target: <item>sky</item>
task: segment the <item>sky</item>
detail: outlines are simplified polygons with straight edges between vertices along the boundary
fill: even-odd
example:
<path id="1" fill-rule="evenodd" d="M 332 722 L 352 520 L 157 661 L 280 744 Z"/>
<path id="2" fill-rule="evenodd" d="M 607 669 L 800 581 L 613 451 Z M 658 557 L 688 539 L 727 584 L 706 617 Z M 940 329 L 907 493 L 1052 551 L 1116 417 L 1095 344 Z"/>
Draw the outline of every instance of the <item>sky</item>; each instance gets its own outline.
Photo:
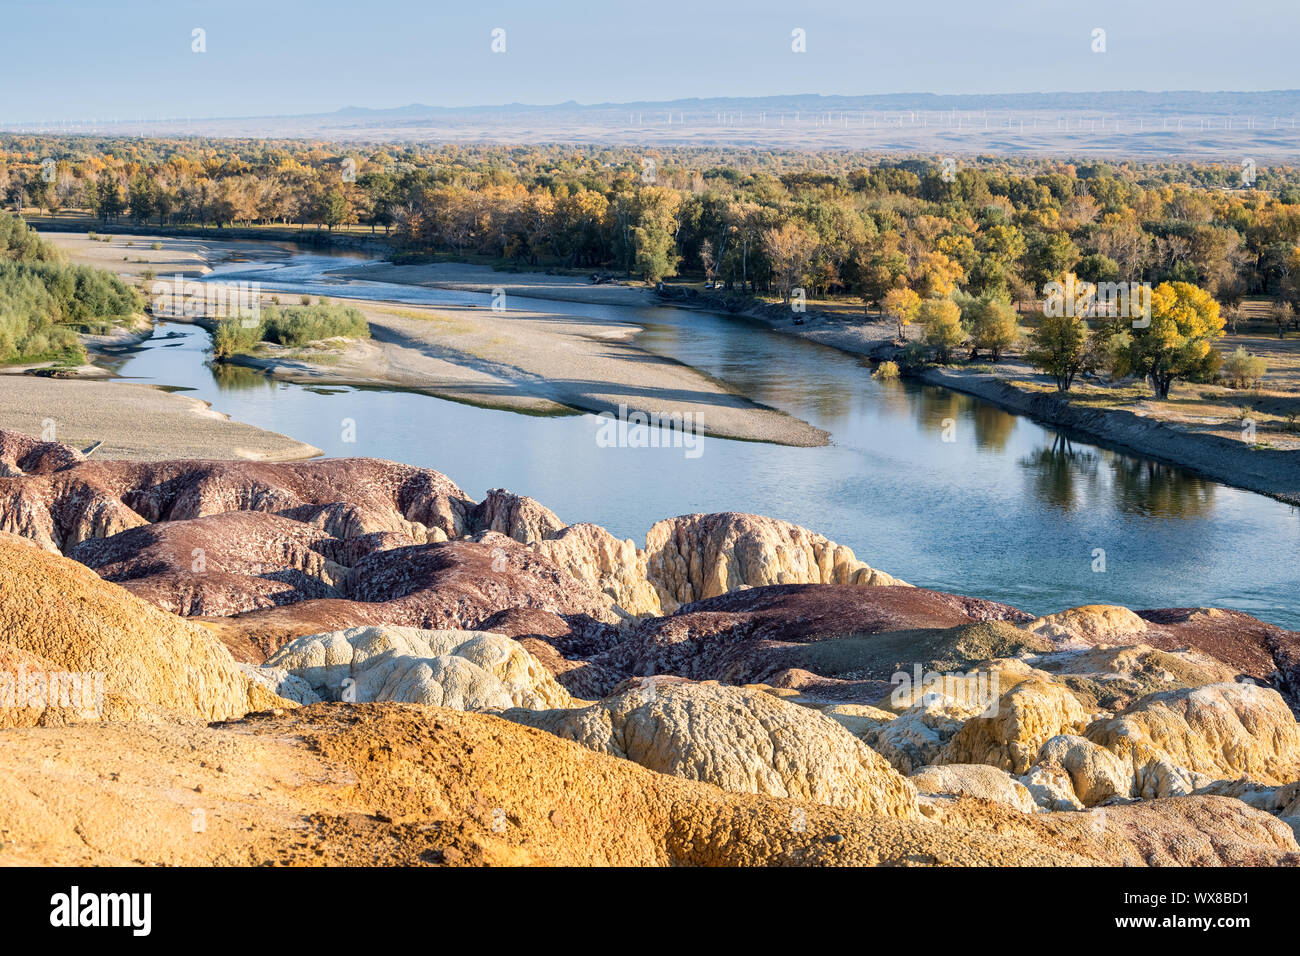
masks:
<path id="1" fill-rule="evenodd" d="M 545 0 L 3 0 L 0 4 L 0 122 L 284 115 L 329 112 L 346 106 L 391 107 L 417 103 L 445 106 L 653 101 L 690 97 L 914 92 L 985 93 L 1115 90 L 1264 90 L 1300 88 L 1293 39 L 1300 34 L 1300 3 L 1295 0 L 1000 0 L 798 0 L 647 0 L 588 2 Z M 792 30 L 804 30 L 807 52 L 792 52 Z M 504 30 L 505 52 L 492 52 L 494 29 Z M 1105 30 L 1105 53 L 1092 51 L 1096 28 Z M 205 52 L 195 52 L 194 30 L 204 30 Z"/>

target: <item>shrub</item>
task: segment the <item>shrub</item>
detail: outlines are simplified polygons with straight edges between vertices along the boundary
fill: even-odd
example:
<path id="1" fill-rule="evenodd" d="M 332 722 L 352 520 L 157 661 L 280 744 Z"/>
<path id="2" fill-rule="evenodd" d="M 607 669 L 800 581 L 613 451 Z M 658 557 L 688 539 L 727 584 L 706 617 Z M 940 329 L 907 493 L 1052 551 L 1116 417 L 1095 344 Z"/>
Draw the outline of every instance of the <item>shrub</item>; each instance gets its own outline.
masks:
<path id="1" fill-rule="evenodd" d="M 360 311 L 352 307 L 329 305 L 317 305 L 285 308 L 272 306 L 264 311 L 267 339 L 286 346 L 295 347 L 311 342 L 338 336 L 353 338 L 369 338 L 369 325 Z"/>
<path id="2" fill-rule="evenodd" d="M 919 368 L 926 364 L 928 358 L 927 349 L 921 342 L 910 342 L 901 349 L 897 355 L 897 364 L 903 369 L 911 370 Z"/>
<path id="3" fill-rule="evenodd" d="M 249 327 L 243 319 L 233 318 L 222 321 L 213 332 L 213 354 L 216 359 L 225 359 L 237 354 L 251 352 L 262 340 L 290 347 L 300 347 L 309 343 L 338 336 L 353 338 L 369 338 L 368 323 L 360 311 L 351 307 L 317 305 L 285 308 L 274 306 L 265 309 L 259 322 Z"/>
<path id="4" fill-rule="evenodd" d="M 237 354 L 249 352 L 264 339 L 265 323 L 257 323 L 251 326 L 245 326 L 243 319 L 231 318 L 219 323 L 213 332 L 212 340 L 214 358 L 218 360 L 227 359 Z"/>
<path id="5" fill-rule="evenodd" d="M 155 251 L 159 251 L 163 249 L 163 244 L 160 242 L 154 241 L 156 242 L 151 243 L 150 248 Z"/>
<path id="6" fill-rule="evenodd" d="M 898 364 L 893 361 L 882 361 L 874 371 L 872 377 L 880 379 L 897 379 L 900 375 L 900 369 Z"/>
<path id="7" fill-rule="evenodd" d="M 84 361 L 84 352 L 76 336 L 77 329 L 107 331 L 116 321 L 140 313 L 144 302 L 139 293 L 110 272 L 83 266 L 68 266 L 59 251 L 32 232 L 20 218 L 0 214 L 0 362 L 7 363 L 53 360 Z"/>
<path id="8" fill-rule="evenodd" d="M 1259 356 L 1252 355 L 1240 346 L 1224 359 L 1221 370 L 1222 377 L 1232 386 L 1238 388 L 1245 388 L 1258 384 L 1267 370 L 1265 360 Z"/>

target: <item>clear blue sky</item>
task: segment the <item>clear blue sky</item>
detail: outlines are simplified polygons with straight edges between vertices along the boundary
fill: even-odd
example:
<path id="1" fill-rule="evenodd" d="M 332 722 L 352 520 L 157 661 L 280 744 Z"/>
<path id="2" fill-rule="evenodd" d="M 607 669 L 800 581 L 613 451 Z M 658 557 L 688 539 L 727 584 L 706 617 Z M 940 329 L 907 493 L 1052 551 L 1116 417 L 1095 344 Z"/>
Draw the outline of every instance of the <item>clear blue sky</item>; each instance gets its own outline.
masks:
<path id="1" fill-rule="evenodd" d="M 545 0 L 6 0 L 0 8 L 0 121 L 186 116 L 203 117 L 327 112 L 345 106 L 456 105 L 654 100 L 696 96 L 802 93 L 843 94 L 903 92 L 974 93 L 1141 89 L 1262 90 L 1300 87 L 1294 44 L 1300 33 L 1298 0 L 888 0 L 642 0 L 638 2 Z M 807 54 L 789 51 L 794 27 L 807 30 Z M 1092 28 L 1107 29 L 1107 53 L 1090 51 Z M 490 52 L 490 30 L 506 29 L 506 54 Z M 206 29 L 207 53 L 191 53 L 191 30 Z"/>

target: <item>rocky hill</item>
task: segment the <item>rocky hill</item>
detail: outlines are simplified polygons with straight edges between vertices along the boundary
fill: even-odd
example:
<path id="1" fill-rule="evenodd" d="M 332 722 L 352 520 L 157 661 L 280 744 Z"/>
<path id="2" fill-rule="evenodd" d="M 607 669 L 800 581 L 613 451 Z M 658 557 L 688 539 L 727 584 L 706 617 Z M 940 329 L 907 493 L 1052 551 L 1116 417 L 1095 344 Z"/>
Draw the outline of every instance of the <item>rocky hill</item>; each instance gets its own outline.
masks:
<path id="1" fill-rule="evenodd" d="M 656 523 L 642 548 L 593 525 L 568 525 L 538 502 L 497 489 L 477 503 L 439 473 L 383 461 L 339 459 L 302 463 L 86 461 L 76 450 L 0 431 L 0 825 L 6 861 L 22 863 L 613 864 L 1297 865 L 1300 819 L 1300 636 L 1230 610 L 1082 607 L 1037 619 L 1009 605 L 908 586 L 810 530 L 751 514 L 686 515 Z"/>

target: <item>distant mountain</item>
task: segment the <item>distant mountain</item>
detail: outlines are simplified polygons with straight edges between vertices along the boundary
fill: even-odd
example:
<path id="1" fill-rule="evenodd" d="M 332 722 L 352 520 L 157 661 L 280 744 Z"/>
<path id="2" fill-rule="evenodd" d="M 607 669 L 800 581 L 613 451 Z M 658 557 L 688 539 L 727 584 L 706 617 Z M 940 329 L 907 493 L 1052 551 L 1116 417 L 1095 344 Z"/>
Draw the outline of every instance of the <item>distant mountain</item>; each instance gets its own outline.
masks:
<path id="1" fill-rule="evenodd" d="M 1253 113 L 1276 115 L 1300 114 L 1300 90 L 1252 91 L 1115 91 L 1072 93 L 953 94 L 907 93 L 848 95 L 795 94 L 758 97 L 700 97 L 663 101 L 639 101 L 581 104 L 572 100 L 557 104 L 508 104 L 449 107 L 414 104 L 392 108 L 348 107 L 328 114 L 306 114 L 293 118 L 362 117 L 371 119 L 526 112 L 537 113 L 554 112 L 567 113 L 617 110 L 708 111 L 797 111 L 946 110 L 971 111 L 1002 110 L 1089 111 L 1123 113 L 1231 115 Z"/>
<path id="2" fill-rule="evenodd" d="M 1291 163 L 1300 152 L 1300 90 L 1250 91 L 1120 91 L 1077 93 L 819 95 L 810 93 L 760 97 L 710 97 L 613 103 L 508 104 L 450 107 L 413 103 L 388 109 L 351 105 L 329 113 L 109 123 L 10 126 L 16 131 L 155 136 L 193 135 L 313 139 L 338 142 L 566 143 L 616 145 L 637 148 L 684 146 L 809 150 L 846 149 L 935 155 L 1024 154 L 1107 158 L 1252 160 Z"/>

